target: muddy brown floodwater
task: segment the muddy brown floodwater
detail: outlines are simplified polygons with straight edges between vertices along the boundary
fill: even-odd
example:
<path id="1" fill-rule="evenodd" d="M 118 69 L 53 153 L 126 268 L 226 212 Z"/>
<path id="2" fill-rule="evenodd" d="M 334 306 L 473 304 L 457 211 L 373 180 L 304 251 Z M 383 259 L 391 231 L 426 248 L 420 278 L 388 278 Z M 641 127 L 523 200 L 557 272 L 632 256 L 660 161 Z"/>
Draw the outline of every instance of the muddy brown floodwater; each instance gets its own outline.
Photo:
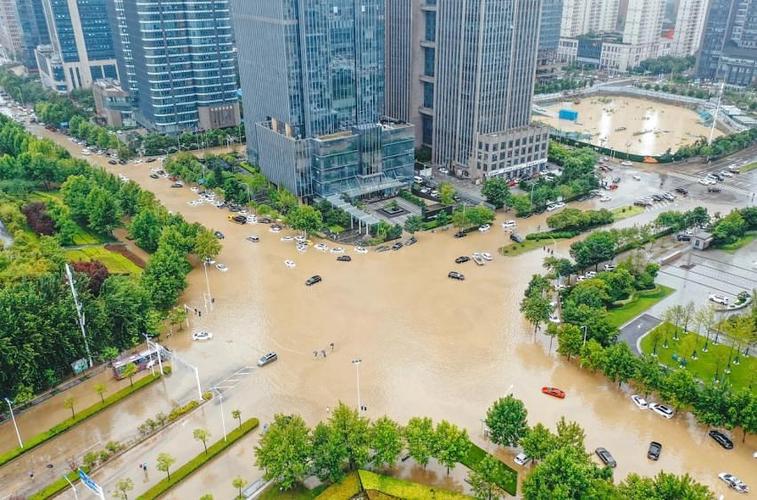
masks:
<path id="1" fill-rule="evenodd" d="M 590 142 L 597 145 L 608 146 L 617 150 L 643 155 L 660 155 L 669 149 L 675 151 L 683 145 L 691 144 L 701 137 L 709 137 L 710 127 L 703 124 L 696 111 L 683 107 L 639 98 L 622 96 L 598 96 L 581 99 L 577 104 L 573 102 L 565 102 L 555 103 L 545 107 L 551 116 L 538 116 L 534 118 L 564 131 L 592 134 Z M 576 122 L 558 119 L 557 115 L 560 109 L 570 109 L 578 112 L 578 118 Z M 716 128 L 715 138 L 723 134 Z"/>
<path id="2" fill-rule="evenodd" d="M 418 234 L 418 244 L 397 252 L 358 254 L 347 247 L 352 263 L 336 262 L 336 255 L 315 250 L 299 253 L 292 242 L 283 241 L 265 225 L 234 225 L 225 220 L 229 212 L 206 205 L 191 207 L 187 203 L 197 197 L 187 189 L 170 189 L 168 180 L 149 179 L 150 165 L 109 166 L 100 159 L 92 159 L 113 172 L 121 172 L 158 196 L 168 209 L 226 234 L 218 262 L 228 265 L 228 272 L 208 271 L 215 310 L 192 319 L 194 327 L 214 332 L 213 341 L 193 344 L 187 331 L 173 335 L 164 342 L 199 369 L 204 387 L 217 383 L 244 367 L 253 367 L 249 375 L 237 377 L 225 400 L 226 414 L 238 407 L 246 418 L 255 415 L 267 423 L 275 413 L 300 413 L 312 424 L 325 417 L 339 400 L 355 406 L 357 397 L 355 358 L 360 358 L 360 395 L 371 419 L 386 414 L 403 423 L 416 414 L 449 420 L 467 429 L 475 441 L 512 463 L 512 450 L 497 450 L 481 436 L 481 420 L 492 401 L 511 392 L 526 403 L 530 425 L 541 422 L 553 428 L 560 415 L 579 422 L 586 431 L 588 449 L 604 446 L 618 461 L 614 479 L 621 480 L 631 471 L 650 476 L 662 471 L 688 473 L 726 496 L 733 497 L 717 478 L 718 472 L 729 471 L 745 479 L 754 478 L 754 436 L 727 452 L 715 444 L 689 414 L 681 414 L 669 421 L 633 406 L 626 391 L 548 351 L 548 338 L 534 333 L 518 312 L 519 300 L 532 274 L 542 272 L 543 251 L 537 250 L 515 258 L 499 257 L 495 250 L 507 241 L 500 227 L 501 216 L 490 232 L 454 240 L 452 231 Z M 241 473 L 249 480 L 262 475 L 253 467 L 252 443 L 245 443 L 246 453 L 227 453 L 214 462 L 207 475 L 202 473 L 173 492 L 169 498 L 195 498 L 206 491 L 229 496 L 232 474 Z M 192 422 L 167 433 L 162 442 L 138 457 L 121 460 L 95 475 L 102 484 L 109 485 L 125 475 L 136 476 L 136 459 L 153 463 L 156 451 L 170 450 L 183 463 L 200 451 L 191 436 Z M 405 464 L 398 474 L 463 490 L 465 473 L 459 466 L 448 479 L 437 467 L 427 471 Z M 189 287 L 181 301 L 201 309 L 206 285 L 202 268 L 195 268 L 189 276 Z M 496 255 L 485 267 L 453 264 L 455 257 L 482 250 Z M 646 460 L 646 450 L 650 440 L 660 441 L 665 448 L 659 463 Z M 556 385 L 568 393 L 564 401 L 540 394 L 542 385 Z M 280 359 L 266 368 L 254 367 L 259 356 L 273 349 Z M 215 407 L 207 408 L 208 424 L 215 439 L 221 436 Z M 168 383 L 182 383 L 185 391 L 191 391 L 191 376 L 177 369 Z M 522 233 L 544 224 L 544 215 L 519 222 Z M 129 413 L 131 405 L 144 405 L 142 398 L 119 403 L 120 412 Z M 323 276 L 323 282 L 308 288 L 303 282 L 314 273 Z M 467 280 L 460 282 L 446 278 L 450 269 L 463 272 Z M 251 233 L 261 236 L 258 245 L 244 240 Z M 136 483 L 135 494 L 147 488 L 148 479 Z M 312 357 L 315 350 L 327 350 L 327 359 Z M 75 151 L 76 146 L 58 137 L 58 142 Z M 283 265 L 286 258 L 296 262 L 294 270 Z M 150 482 L 160 477 L 153 469 Z M 567 244 L 556 249 L 567 253 Z"/>

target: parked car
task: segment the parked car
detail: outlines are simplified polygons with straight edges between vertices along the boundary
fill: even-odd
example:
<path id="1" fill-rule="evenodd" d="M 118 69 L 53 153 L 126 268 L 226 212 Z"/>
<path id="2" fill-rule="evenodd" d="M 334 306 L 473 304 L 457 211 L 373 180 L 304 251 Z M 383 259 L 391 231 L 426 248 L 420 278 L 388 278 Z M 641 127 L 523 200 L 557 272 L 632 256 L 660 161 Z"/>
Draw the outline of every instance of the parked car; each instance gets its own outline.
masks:
<path id="1" fill-rule="evenodd" d="M 674 411 L 670 408 L 664 405 L 655 403 L 650 403 L 648 406 L 652 411 L 667 419 L 671 419 L 674 415 Z"/>
<path id="2" fill-rule="evenodd" d="M 462 238 L 467 236 L 467 233 L 461 230 L 457 232 L 454 235 L 455 238 Z"/>
<path id="3" fill-rule="evenodd" d="M 526 455 L 527 454 L 521 452 L 517 454 L 513 461 L 518 465 L 520 466 L 524 466 L 528 464 L 532 459 Z"/>
<path id="4" fill-rule="evenodd" d="M 226 272 L 228 271 L 228 267 L 225 264 L 219 263 L 215 265 L 217 269 L 222 272 Z"/>
<path id="5" fill-rule="evenodd" d="M 687 196 L 688 194 L 688 190 L 682 187 L 676 187 L 674 191 L 684 196 Z"/>
<path id="6" fill-rule="evenodd" d="M 659 442 L 653 441 L 649 443 L 647 454 L 647 458 L 656 461 L 659 459 L 662 450 L 662 446 Z"/>
<path id="7" fill-rule="evenodd" d="M 712 294 L 709 296 L 709 300 L 715 303 L 727 306 L 729 303 L 729 298 L 721 294 Z"/>
<path id="8" fill-rule="evenodd" d="M 259 242 L 260 240 L 259 236 L 255 235 L 251 235 L 247 237 L 246 240 L 250 242 L 255 243 Z"/>
<path id="9" fill-rule="evenodd" d="M 226 217 L 228 218 L 226 219 L 232 222 L 242 225 L 247 223 L 247 217 L 243 215 L 230 215 Z"/>
<path id="10" fill-rule="evenodd" d="M 731 439 L 726 436 L 725 434 L 720 431 L 716 430 L 710 430 L 708 433 L 709 436 L 721 446 L 725 449 L 729 450 L 733 449 L 734 445 Z"/>
<path id="11" fill-rule="evenodd" d="M 513 220 L 509 220 L 502 223 L 502 225 L 503 229 L 508 229 L 513 228 L 517 226 L 517 223 Z"/>
<path id="12" fill-rule="evenodd" d="M 214 231 L 214 236 L 218 239 L 224 239 L 225 237 L 223 233 L 219 231 Z"/>
<path id="13" fill-rule="evenodd" d="M 466 280 L 463 274 L 455 271 L 450 271 L 448 274 L 448 278 L 456 280 L 462 281 Z"/>
<path id="14" fill-rule="evenodd" d="M 677 241 L 691 241 L 691 236 L 684 233 L 679 233 L 681 234 L 677 234 L 676 237 Z"/>
<path id="15" fill-rule="evenodd" d="M 119 163 L 114 159 L 110 159 L 109 161 L 108 159 L 108 163 L 111 165 L 115 165 Z"/>
<path id="16" fill-rule="evenodd" d="M 604 265 L 604 270 L 607 271 L 611 271 L 615 270 L 616 266 L 614 264 L 610 263 Z"/>
<path id="17" fill-rule="evenodd" d="M 455 263 L 460 264 L 470 261 L 470 257 L 466 256 L 461 256 L 455 259 Z"/>
<path id="18" fill-rule="evenodd" d="M 492 227 L 488 224 L 484 224 L 480 226 L 479 226 L 478 230 L 481 232 L 486 232 L 490 230 L 491 228 Z"/>
<path id="19" fill-rule="evenodd" d="M 156 158 L 148 158 L 146 161 L 146 163 L 152 163 L 156 161 Z"/>
<path id="20" fill-rule="evenodd" d="M 523 243 L 525 240 L 525 238 L 521 235 L 517 233 L 513 233 L 510 235 L 510 239 L 514 242 L 519 243 Z"/>
<path id="21" fill-rule="evenodd" d="M 639 408 L 643 409 L 647 409 L 649 405 L 647 401 L 642 397 L 638 395 L 632 395 L 631 398 L 634 404 Z"/>
<path id="22" fill-rule="evenodd" d="M 550 387 L 546 386 L 541 388 L 541 392 L 544 394 L 552 396 L 560 399 L 564 399 L 566 397 L 566 393 L 560 389 L 555 387 Z"/>
<path id="23" fill-rule="evenodd" d="M 336 258 L 338 259 L 335 260 L 342 262 L 349 262 L 352 260 L 350 256 L 348 255 L 342 255 Z"/>
<path id="24" fill-rule="evenodd" d="M 305 283 L 306 286 L 311 286 L 318 283 L 322 281 L 322 277 L 319 275 L 314 275 L 307 279 Z"/>
<path id="25" fill-rule="evenodd" d="M 211 332 L 203 331 L 197 331 L 192 333 L 192 339 L 195 341 L 202 341 L 209 340 L 213 338 L 213 334 Z"/>
<path id="26" fill-rule="evenodd" d="M 742 481 L 737 477 L 729 473 L 722 472 L 718 474 L 718 477 L 728 485 L 732 489 L 740 493 L 749 493 L 749 487 Z"/>
<path id="27" fill-rule="evenodd" d="M 182 188 L 183 186 L 183 184 L 179 182 L 175 182 L 169 187 L 174 188 Z"/>
<path id="28" fill-rule="evenodd" d="M 608 450 L 602 447 L 598 447 L 595 451 L 596 454 L 603 463 L 607 466 L 614 468 L 617 466 L 617 463 Z"/>
<path id="29" fill-rule="evenodd" d="M 721 189 L 717 187 L 708 187 L 707 191 L 711 193 L 720 193 L 721 191 Z"/>
<path id="30" fill-rule="evenodd" d="M 261 357 L 256 364 L 260 367 L 266 366 L 267 365 L 277 360 L 278 358 L 277 353 L 273 352 L 269 352 Z"/>
<path id="31" fill-rule="evenodd" d="M 399 250 L 404 246 L 402 242 L 397 242 L 393 244 L 391 248 L 394 252 L 395 251 Z"/>

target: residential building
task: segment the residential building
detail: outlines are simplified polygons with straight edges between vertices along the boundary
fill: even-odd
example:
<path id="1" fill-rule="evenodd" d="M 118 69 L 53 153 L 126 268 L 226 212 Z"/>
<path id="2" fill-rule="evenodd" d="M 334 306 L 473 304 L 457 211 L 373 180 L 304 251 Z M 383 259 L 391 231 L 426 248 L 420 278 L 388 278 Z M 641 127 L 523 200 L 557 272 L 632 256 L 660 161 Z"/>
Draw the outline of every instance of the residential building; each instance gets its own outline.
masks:
<path id="1" fill-rule="evenodd" d="M 94 81 L 92 88 L 96 114 L 101 122 L 110 127 L 119 128 L 129 128 L 137 125 L 133 117 L 133 112 L 128 93 L 122 89 L 117 81 L 106 79 Z"/>
<path id="2" fill-rule="evenodd" d="M 629 0 L 626 15 L 625 24 L 623 32 L 623 43 L 631 46 L 628 67 L 636 67 L 642 60 L 657 57 L 662 31 L 665 9 L 665 0 Z"/>
<path id="3" fill-rule="evenodd" d="M 90 88 L 94 81 L 104 78 L 118 79 L 111 30 L 106 10 L 106 0 L 43 0 L 43 4 L 51 43 L 51 49 L 36 50 L 36 59 L 42 73 L 42 83 L 53 89 L 61 91 L 61 82 L 65 84 L 65 92 L 80 88 Z M 60 67 L 63 71 L 63 79 L 57 72 Z M 43 69 L 52 71 L 47 74 Z"/>
<path id="4" fill-rule="evenodd" d="M 697 60 L 696 72 L 698 77 L 709 80 L 722 81 L 729 85 L 740 86 L 754 85 L 757 80 L 757 0 L 710 0 Z"/>
<path id="5" fill-rule="evenodd" d="M 536 172 L 546 164 L 548 134 L 540 127 L 530 125 L 532 99 L 539 39 L 540 0 L 485 0 L 460 4 L 453 0 L 426 0 L 426 4 L 436 8 L 435 52 L 427 56 L 423 66 L 429 65 L 429 58 L 433 57 L 432 71 L 425 71 L 424 76 L 431 78 L 433 98 L 432 133 L 432 163 L 450 167 L 460 177 L 478 179 L 498 175 L 515 177 Z"/>
<path id="6" fill-rule="evenodd" d="M 342 194 L 352 197 L 379 197 L 395 193 L 412 183 L 414 157 L 414 126 L 385 118 L 385 45 L 386 13 L 384 0 L 330 0 L 269 0 L 265 1 L 231 0 L 245 113 L 248 153 L 271 181 L 303 198 L 325 198 L 340 204 Z M 402 114 L 402 95 L 391 104 L 395 112 Z"/>
<path id="7" fill-rule="evenodd" d="M 671 51 L 671 55 L 679 56 L 683 57 L 695 54 L 698 49 L 702 35 L 709 0 L 680 0 L 677 11 L 674 32 L 674 36 Z"/>
<path id="8" fill-rule="evenodd" d="M 110 0 L 109 9 L 119 67 L 122 74 L 121 86 L 132 95 L 136 121 L 145 127 L 163 133 L 176 134 L 186 130 L 205 130 L 235 126 L 241 123 L 229 0 L 154 0 L 147 2 L 136 0 Z"/>
<path id="9" fill-rule="evenodd" d="M 561 28 L 563 4 L 563 0 L 542 0 L 541 20 L 539 34 L 539 42 L 537 56 L 537 65 L 536 76 L 539 81 L 548 80 L 554 78 L 557 74 L 558 67 L 557 62 L 557 51 L 559 44 Z"/>
<path id="10" fill-rule="evenodd" d="M 576 37 L 582 34 L 615 31 L 619 12 L 620 0 L 564 0 L 562 13 L 561 32 L 561 37 Z"/>

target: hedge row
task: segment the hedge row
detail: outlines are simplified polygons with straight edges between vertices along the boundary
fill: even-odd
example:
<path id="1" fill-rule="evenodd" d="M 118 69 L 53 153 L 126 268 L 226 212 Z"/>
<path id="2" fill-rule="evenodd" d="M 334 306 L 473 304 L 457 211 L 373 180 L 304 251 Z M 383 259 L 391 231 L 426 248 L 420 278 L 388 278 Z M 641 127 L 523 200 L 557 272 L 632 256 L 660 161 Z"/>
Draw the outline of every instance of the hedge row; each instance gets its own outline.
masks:
<path id="1" fill-rule="evenodd" d="M 422 208 L 426 208 L 426 205 L 422 198 L 419 197 L 406 190 L 402 190 L 398 193 L 400 197 Z"/>
<path id="2" fill-rule="evenodd" d="M 228 433 L 226 441 L 222 438 L 207 448 L 207 453 L 201 453 L 172 473 L 170 479 L 165 478 L 137 498 L 139 500 L 149 500 L 157 498 L 164 494 L 176 485 L 198 470 L 198 469 L 231 446 L 237 441 L 253 430 L 258 427 L 260 421 L 256 418 L 251 418 L 235 429 Z"/>
<path id="3" fill-rule="evenodd" d="M 18 447 L 5 453 L 0 456 L 0 466 L 1 466 L 42 444 L 48 440 L 66 431 L 134 393 L 151 384 L 160 378 L 160 374 L 150 375 L 143 377 L 133 384 L 114 393 L 103 400 L 81 411 L 73 417 L 69 418 L 54 426 L 48 430 L 37 435 L 24 442 L 24 448 Z"/>
<path id="4" fill-rule="evenodd" d="M 531 233 L 526 236 L 526 239 L 531 240 L 558 239 L 569 239 L 579 235 L 582 232 L 578 231 L 549 231 L 547 232 L 543 232 Z"/>
<path id="5" fill-rule="evenodd" d="M 72 471 L 52 483 L 51 483 L 41 490 L 28 497 L 28 500 L 45 500 L 56 496 L 60 494 L 65 490 L 71 487 L 68 481 L 74 484 L 80 479 L 77 471 Z M 89 468 L 85 466 L 80 467 L 85 473 L 89 473 Z"/>

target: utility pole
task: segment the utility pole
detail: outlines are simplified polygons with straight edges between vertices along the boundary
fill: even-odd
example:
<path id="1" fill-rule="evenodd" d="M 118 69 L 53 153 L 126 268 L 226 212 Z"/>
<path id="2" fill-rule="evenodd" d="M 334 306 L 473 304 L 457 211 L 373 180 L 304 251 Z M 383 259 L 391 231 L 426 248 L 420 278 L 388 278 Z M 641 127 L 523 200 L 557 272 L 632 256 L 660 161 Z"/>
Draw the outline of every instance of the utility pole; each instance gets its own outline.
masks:
<path id="1" fill-rule="evenodd" d="M 358 411 L 360 415 L 362 412 L 362 406 L 360 390 L 359 367 L 363 359 L 357 359 L 352 359 L 352 363 L 356 368 L 357 393 Z"/>
<path id="2" fill-rule="evenodd" d="M 82 305 L 79 301 L 77 292 L 75 287 L 75 283 L 72 271 L 68 263 L 66 263 L 65 266 L 66 273 L 70 288 L 77 312 L 78 321 L 81 331 L 88 360 L 88 365 L 90 369 L 93 365 L 93 362 L 87 339 L 85 327 L 85 318 Z"/>
<path id="3" fill-rule="evenodd" d="M 24 447 L 23 444 L 17 425 L 14 414 L 11 401 L 7 398 L 4 398 L 6 402 L 8 405 L 13 423 L 19 444 L 19 447 L 22 448 Z"/>

